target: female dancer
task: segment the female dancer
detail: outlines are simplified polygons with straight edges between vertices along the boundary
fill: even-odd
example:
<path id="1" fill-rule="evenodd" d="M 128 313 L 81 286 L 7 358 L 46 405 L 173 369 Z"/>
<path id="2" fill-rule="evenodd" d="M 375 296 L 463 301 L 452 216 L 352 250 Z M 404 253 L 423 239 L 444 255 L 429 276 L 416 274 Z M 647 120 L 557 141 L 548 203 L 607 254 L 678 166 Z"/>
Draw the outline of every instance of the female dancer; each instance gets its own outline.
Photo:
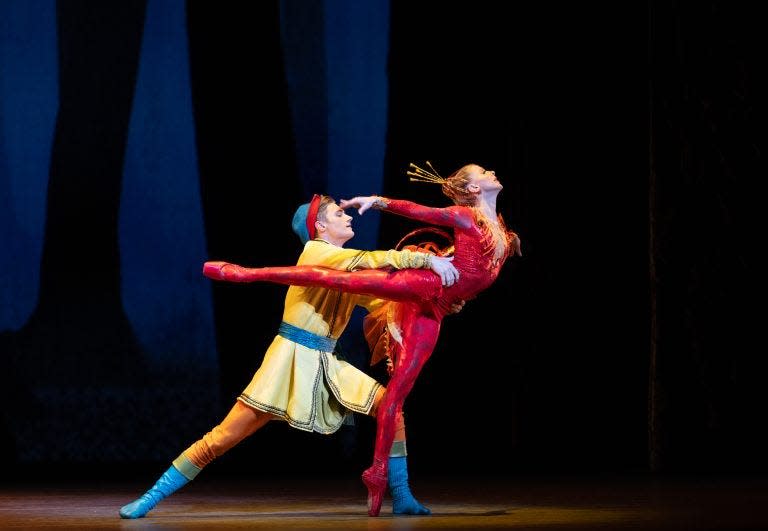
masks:
<path id="1" fill-rule="evenodd" d="M 388 329 L 394 337 L 391 378 L 377 413 L 377 430 L 373 464 L 361 474 L 368 491 L 368 508 L 370 516 L 378 516 L 387 482 L 387 457 L 395 435 L 395 420 L 419 373 L 435 347 L 443 317 L 451 312 L 453 307 L 475 297 L 495 281 L 503 264 L 510 254 L 521 256 L 520 240 L 515 233 L 507 229 L 501 216 L 496 211 L 496 198 L 503 187 L 493 172 L 475 164 L 465 165 L 446 178 L 440 177 L 430 165 L 431 172 L 413 165 L 409 174 L 416 180 L 441 184 L 443 193 L 453 201 L 455 205 L 444 208 L 431 208 L 408 201 L 384 198 L 379 196 L 357 197 L 339 202 L 341 208 L 354 207 L 362 214 L 372 207 L 427 223 L 452 228 L 454 236 L 454 266 L 459 273 L 458 280 L 449 287 L 442 287 L 440 277 L 428 271 L 409 269 L 393 271 L 374 269 L 346 272 L 315 266 L 248 268 L 223 262 L 206 262 L 203 274 L 213 279 L 239 282 L 268 281 L 291 285 L 323 287 L 383 298 L 397 303 L 388 313 Z"/>

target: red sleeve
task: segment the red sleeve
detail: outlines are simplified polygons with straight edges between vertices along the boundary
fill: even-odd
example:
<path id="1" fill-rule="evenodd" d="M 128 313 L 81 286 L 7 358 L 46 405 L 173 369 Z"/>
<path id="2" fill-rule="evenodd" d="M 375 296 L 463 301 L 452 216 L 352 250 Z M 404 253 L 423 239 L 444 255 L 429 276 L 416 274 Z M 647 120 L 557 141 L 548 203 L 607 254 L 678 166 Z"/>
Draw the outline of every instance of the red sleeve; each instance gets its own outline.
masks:
<path id="1" fill-rule="evenodd" d="M 386 198 L 386 206 L 383 210 L 419 221 L 430 224 L 442 226 L 466 228 L 470 226 L 473 218 L 471 210 L 467 207 L 459 206 L 453 206 L 442 208 L 436 208 L 424 206 L 410 201 Z"/>

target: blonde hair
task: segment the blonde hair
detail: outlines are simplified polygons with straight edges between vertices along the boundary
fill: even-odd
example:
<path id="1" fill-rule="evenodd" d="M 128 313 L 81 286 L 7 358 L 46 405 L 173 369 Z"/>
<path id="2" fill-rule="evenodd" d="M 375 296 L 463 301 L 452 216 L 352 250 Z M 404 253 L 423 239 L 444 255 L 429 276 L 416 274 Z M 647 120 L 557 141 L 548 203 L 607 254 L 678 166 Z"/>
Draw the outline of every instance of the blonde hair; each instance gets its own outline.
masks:
<path id="1" fill-rule="evenodd" d="M 327 222 L 326 212 L 327 208 L 330 204 L 335 204 L 336 202 L 334 198 L 330 196 L 326 195 L 321 195 L 321 200 L 317 212 L 316 221 Z"/>
<path id="2" fill-rule="evenodd" d="M 412 169 L 406 172 L 411 177 L 411 181 L 423 182 L 440 184 L 443 193 L 452 200 L 455 204 L 465 206 L 475 206 L 477 199 L 476 195 L 469 191 L 467 187 L 470 183 L 470 177 L 475 168 L 479 168 L 478 164 L 470 163 L 460 168 L 446 178 L 441 177 L 438 172 L 434 169 L 429 161 L 425 161 L 430 170 L 422 168 L 413 163 L 408 166 Z"/>
<path id="3" fill-rule="evenodd" d="M 468 190 L 467 187 L 470 183 L 470 178 L 474 169 L 479 166 L 471 163 L 464 166 L 452 173 L 449 177 L 445 178 L 441 186 L 443 194 L 452 200 L 455 204 L 465 206 L 474 206 L 477 200 L 477 196 Z"/>

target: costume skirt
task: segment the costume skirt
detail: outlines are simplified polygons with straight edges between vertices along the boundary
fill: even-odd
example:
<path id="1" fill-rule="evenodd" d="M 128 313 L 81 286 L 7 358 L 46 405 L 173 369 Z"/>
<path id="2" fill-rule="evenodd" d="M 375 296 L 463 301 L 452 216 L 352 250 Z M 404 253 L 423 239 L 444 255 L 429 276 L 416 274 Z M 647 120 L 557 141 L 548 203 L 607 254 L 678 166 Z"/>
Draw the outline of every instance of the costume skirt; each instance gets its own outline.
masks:
<path id="1" fill-rule="evenodd" d="M 276 336 L 269 348 L 260 367 L 238 399 L 246 405 L 282 418 L 295 428 L 327 434 L 337 431 L 350 411 L 367 414 L 371 409 L 376 392 L 381 385 L 374 379 L 347 362 L 339 359 L 332 353 L 311 349 L 280 336 Z"/>

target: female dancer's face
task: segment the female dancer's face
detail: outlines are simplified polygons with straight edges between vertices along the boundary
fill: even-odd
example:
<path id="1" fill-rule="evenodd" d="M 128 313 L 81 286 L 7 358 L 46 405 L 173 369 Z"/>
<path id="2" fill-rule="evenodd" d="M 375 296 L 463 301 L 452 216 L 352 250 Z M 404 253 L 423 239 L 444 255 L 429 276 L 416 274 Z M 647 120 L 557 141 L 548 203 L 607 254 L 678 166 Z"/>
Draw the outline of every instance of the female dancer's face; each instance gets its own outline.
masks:
<path id="1" fill-rule="evenodd" d="M 496 177 L 494 170 L 487 170 L 480 166 L 475 166 L 470 174 L 469 183 L 477 186 L 481 192 L 484 191 L 500 191 L 503 187 Z"/>

